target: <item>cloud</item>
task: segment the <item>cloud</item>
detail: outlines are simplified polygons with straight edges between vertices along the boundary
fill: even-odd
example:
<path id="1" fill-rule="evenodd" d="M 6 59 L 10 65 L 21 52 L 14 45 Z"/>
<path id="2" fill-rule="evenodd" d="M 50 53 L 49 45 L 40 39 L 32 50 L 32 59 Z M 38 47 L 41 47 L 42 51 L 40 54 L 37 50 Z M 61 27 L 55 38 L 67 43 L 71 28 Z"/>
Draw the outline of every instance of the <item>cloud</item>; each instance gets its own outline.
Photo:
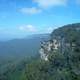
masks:
<path id="1" fill-rule="evenodd" d="M 25 14 L 36 14 L 41 12 L 42 10 L 35 7 L 30 7 L 32 8 L 21 8 L 20 11 L 21 12 Z"/>
<path id="2" fill-rule="evenodd" d="M 38 30 L 32 25 L 22 25 L 24 26 L 20 26 L 19 29 L 19 30 L 29 32 L 36 32 Z"/>
<path id="3" fill-rule="evenodd" d="M 33 2 L 37 3 L 38 6 L 42 8 L 46 8 L 54 6 L 63 5 L 65 5 L 67 2 L 67 0 L 33 0 Z"/>
<path id="4" fill-rule="evenodd" d="M 48 27 L 46 30 L 46 32 L 50 33 L 54 30 L 53 29 L 52 27 Z"/>
<path id="5" fill-rule="evenodd" d="M 34 5 L 35 4 L 36 4 L 34 8 L 33 6 L 28 8 L 29 7 L 20 8 L 19 11 L 20 12 L 24 14 L 29 14 L 29 15 L 41 13 L 44 9 L 50 8 L 56 6 L 62 6 L 66 5 L 68 0 L 32 0 Z"/>

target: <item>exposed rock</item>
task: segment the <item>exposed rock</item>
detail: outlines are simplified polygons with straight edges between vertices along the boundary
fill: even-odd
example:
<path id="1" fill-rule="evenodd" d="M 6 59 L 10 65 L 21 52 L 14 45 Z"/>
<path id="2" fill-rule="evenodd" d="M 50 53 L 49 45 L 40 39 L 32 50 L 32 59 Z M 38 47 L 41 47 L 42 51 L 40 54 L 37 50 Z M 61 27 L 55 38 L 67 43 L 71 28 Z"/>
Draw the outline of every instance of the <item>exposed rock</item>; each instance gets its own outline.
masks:
<path id="1" fill-rule="evenodd" d="M 40 52 L 41 58 L 42 59 L 46 61 L 48 60 L 48 57 L 51 51 L 54 53 L 56 51 L 58 51 L 62 54 L 64 54 L 65 51 L 73 51 L 76 46 L 75 39 L 76 41 L 75 37 L 78 38 L 77 35 L 78 33 L 79 35 L 80 29 L 80 24 L 79 23 L 77 24 L 72 24 L 66 25 L 60 28 L 53 31 L 49 40 L 47 41 L 45 41 L 41 42 L 41 48 L 39 52 Z M 76 35 L 75 33 L 76 31 Z"/>

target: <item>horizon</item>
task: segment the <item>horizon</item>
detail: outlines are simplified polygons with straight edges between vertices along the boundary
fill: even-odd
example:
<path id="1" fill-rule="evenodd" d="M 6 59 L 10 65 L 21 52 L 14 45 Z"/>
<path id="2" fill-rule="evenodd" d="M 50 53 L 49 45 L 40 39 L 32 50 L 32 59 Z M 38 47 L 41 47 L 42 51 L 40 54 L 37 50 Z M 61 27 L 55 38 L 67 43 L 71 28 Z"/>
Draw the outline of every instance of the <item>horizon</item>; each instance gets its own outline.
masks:
<path id="1" fill-rule="evenodd" d="M 41 34 L 50 33 L 55 29 L 64 25 L 74 23 L 79 23 L 80 21 L 80 7 L 79 9 L 80 5 L 80 0 L 73 0 L 75 1 L 69 0 L 71 1 L 67 0 L 0 0 L 0 39 L 4 39 L 8 38 L 13 39 L 17 38 L 21 38 L 34 34 Z"/>
<path id="2" fill-rule="evenodd" d="M 0 42 L 2 42 L 14 40 L 27 39 L 35 38 L 36 36 L 41 37 L 40 35 L 45 36 L 43 35 L 47 35 L 47 36 L 51 34 L 49 33 L 41 33 L 39 34 L 31 34 L 21 37 L 8 37 L 0 38 Z"/>

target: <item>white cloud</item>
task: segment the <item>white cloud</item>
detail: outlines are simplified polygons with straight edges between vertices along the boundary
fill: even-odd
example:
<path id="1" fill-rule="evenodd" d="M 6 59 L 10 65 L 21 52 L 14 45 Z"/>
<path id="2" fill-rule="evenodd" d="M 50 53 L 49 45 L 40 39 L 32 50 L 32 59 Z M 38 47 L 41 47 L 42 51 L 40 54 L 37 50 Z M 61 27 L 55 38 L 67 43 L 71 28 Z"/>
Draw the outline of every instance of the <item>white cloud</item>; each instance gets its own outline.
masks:
<path id="1" fill-rule="evenodd" d="M 38 30 L 32 25 L 22 25 L 24 26 L 20 26 L 19 29 L 23 31 L 30 32 L 36 32 Z"/>
<path id="2" fill-rule="evenodd" d="M 30 7 L 32 8 L 21 8 L 20 11 L 21 12 L 25 14 L 36 14 L 41 12 L 41 9 L 39 9 L 35 7 Z"/>
<path id="3" fill-rule="evenodd" d="M 67 1 L 68 0 L 33 0 L 34 2 L 38 4 L 39 7 L 44 8 L 55 6 L 62 5 L 66 5 Z"/>
<path id="4" fill-rule="evenodd" d="M 46 32 L 50 33 L 54 30 L 53 29 L 52 27 L 48 27 L 46 30 Z"/>
<path id="5" fill-rule="evenodd" d="M 68 0 L 33 0 L 34 5 L 36 2 L 37 6 L 36 7 L 32 7 L 26 8 L 28 7 L 20 8 L 19 12 L 20 11 L 21 13 L 28 14 L 34 14 L 41 13 L 44 9 L 56 6 L 66 5 Z"/>

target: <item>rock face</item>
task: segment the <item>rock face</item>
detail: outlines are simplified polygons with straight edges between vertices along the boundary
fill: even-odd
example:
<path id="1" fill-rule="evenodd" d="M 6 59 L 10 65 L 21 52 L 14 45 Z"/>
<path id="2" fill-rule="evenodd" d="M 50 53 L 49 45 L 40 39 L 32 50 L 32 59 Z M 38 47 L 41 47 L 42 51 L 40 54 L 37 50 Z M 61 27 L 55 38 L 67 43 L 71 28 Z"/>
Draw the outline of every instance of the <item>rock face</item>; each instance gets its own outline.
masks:
<path id="1" fill-rule="evenodd" d="M 64 44 L 60 42 L 64 42 L 58 39 L 54 39 L 52 40 L 46 41 L 41 43 L 41 47 L 39 53 L 40 51 L 41 59 L 42 59 L 46 61 L 48 61 L 48 57 L 51 51 L 52 51 L 56 52 L 57 50 L 61 51 L 60 47 L 61 48 L 64 47 Z"/>
<path id="2" fill-rule="evenodd" d="M 71 48 L 70 47 L 70 43 L 65 43 L 65 39 L 60 37 L 55 38 L 51 39 L 50 40 L 42 42 L 41 45 L 40 51 L 41 59 L 46 60 L 44 61 L 48 61 L 48 57 L 51 52 L 53 51 L 54 52 L 59 51 L 60 53 L 64 53 L 65 49 Z M 73 44 L 74 46 L 76 45 L 74 44 Z"/>
<path id="3" fill-rule="evenodd" d="M 62 54 L 64 54 L 65 51 L 73 51 L 76 46 L 76 37 L 78 41 L 79 44 L 80 42 L 80 38 L 78 36 L 80 33 L 80 23 L 76 23 L 78 24 L 72 24 L 66 25 L 58 29 L 54 30 L 50 36 L 50 40 L 41 42 L 41 47 L 39 52 L 41 56 L 41 59 L 47 61 L 48 61 L 48 57 L 51 52 L 53 52 L 53 53 L 57 51 L 61 53 Z"/>

